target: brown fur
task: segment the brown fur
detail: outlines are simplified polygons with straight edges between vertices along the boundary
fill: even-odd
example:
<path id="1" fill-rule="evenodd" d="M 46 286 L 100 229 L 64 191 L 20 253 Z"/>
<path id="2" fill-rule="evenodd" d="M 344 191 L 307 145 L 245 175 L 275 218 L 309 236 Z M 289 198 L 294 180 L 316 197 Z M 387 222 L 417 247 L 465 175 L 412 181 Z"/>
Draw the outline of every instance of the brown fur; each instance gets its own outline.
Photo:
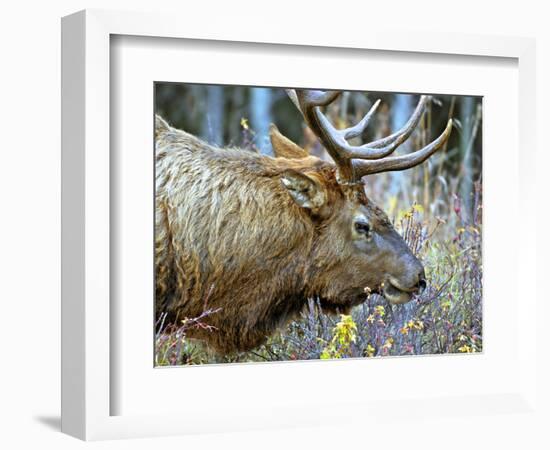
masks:
<path id="1" fill-rule="evenodd" d="M 248 350 L 259 345 L 278 328 L 297 315 L 310 297 L 318 298 L 327 310 L 344 310 L 364 300 L 364 287 L 377 290 L 387 275 L 398 276 L 407 287 L 415 282 L 406 269 L 417 262 L 391 226 L 384 213 L 367 200 L 361 185 L 341 186 L 336 182 L 334 166 L 313 156 L 297 158 L 269 157 L 237 149 L 213 147 L 185 132 L 172 128 L 157 116 L 156 136 L 156 315 L 166 313 L 168 323 L 198 316 L 207 308 L 222 308 L 205 320 L 217 329 L 213 331 L 195 330 L 189 336 L 206 341 L 209 346 L 221 353 Z M 375 251 L 366 251 L 369 247 L 356 236 L 351 225 L 359 210 L 366 217 L 377 234 Z M 311 205 L 301 205 L 292 194 L 309 196 Z M 281 181 L 290 178 L 290 188 Z"/>

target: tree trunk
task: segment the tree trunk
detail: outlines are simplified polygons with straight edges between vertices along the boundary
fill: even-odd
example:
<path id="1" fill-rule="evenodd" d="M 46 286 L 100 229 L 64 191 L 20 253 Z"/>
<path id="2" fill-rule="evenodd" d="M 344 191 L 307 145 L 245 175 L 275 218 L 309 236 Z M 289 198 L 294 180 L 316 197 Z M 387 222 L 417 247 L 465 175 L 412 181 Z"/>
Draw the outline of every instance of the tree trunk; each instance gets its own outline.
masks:
<path id="1" fill-rule="evenodd" d="M 205 113 L 202 129 L 202 135 L 209 143 L 220 146 L 223 145 L 223 140 L 224 96 L 223 87 L 219 86 L 207 86 L 206 89 L 206 115 Z"/>
<path id="2" fill-rule="evenodd" d="M 414 109 L 413 99 L 413 95 L 396 94 L 391 109 L 391 124 L 392 132 L 394 132 L 401 128 L 408 120 L 412 114 Z M 409 193 L 406 187 L 405 172 L 400 171 L 391 172 L 391 177 L 390 194 L 395 197 L 401 194 L 405 205 L 410 205 L 411 201 Z M 407 153 L 410 149 L 410 144 L 408 140 L 400 146 L 401 153 Z"/>
<path id="3" fill-rule="evenodd" d="M 472 165 L 472 151 L 471 151 L 473 127 L 475 122 L 474 117 L 474 109 L 475 103 L 473 97 L 464 97 L 462 101 L 461 116 L 461 120 L 463 127 L 460 142 L 460 149 L 462 157 L 462 170 L 459 172 L 463 175 L 460 180 L 460 195 L 462 202 L 462 208 L 463 219 L 468 222 L 472 219 L 472 200 L 473 188 Z"/>
<path id="4" fill-rule="evenodd" d="M 273 151 L 269 137 L 269 126 L 272 119 L 271 115 L 272 93 L 270 88 L 251 88 L 250 107 L 250 113 L 251 125 L 256 137 L 255 142 L 257 146 L 262 154 L 273 155 Z"/>

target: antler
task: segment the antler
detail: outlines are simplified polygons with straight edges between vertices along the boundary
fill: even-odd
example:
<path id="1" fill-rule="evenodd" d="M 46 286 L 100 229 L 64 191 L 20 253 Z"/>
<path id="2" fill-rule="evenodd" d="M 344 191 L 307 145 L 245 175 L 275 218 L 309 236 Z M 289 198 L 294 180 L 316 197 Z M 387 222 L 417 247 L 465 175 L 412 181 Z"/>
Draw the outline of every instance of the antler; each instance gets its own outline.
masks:
<path id="1" fill-rule="evenodd" d="M 297 90 L 287 90 L 288 95 L 301 112 L 306 122 L 332 157 L 338 168 L 338 178 L 340 183 L 354 183 L 362 177 L 369 174 L 407 169 L 421 163 L 442 147 L 449 137 L 452 129 L 452 119 L 448 122 L 444 132 L 434 141 L 422 149 L 407 155 L 393 157 L 389 157 L 400 145 L 408 139 L 420 121 L 429 97 L 423 95 L 409 120 L 401 129 L 389 136 L 358 146 L 351 146 L 346 140 L 360 136 L 364 131 L 381 101 L 377 100 L 360 122 L 351 127 L 340 130 L 336 129 L 322 112 L 321 107 L 329 105 L 340 95 L 339 91 Z"/>

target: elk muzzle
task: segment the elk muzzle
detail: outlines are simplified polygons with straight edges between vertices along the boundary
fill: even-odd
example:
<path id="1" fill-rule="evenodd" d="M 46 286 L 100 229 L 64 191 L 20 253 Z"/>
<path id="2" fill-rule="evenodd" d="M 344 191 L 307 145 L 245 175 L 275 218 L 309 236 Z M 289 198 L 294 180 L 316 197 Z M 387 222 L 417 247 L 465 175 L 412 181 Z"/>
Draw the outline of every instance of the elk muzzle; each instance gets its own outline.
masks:
<path id="1" fill-rule="evenodd" d="M 408 302 L 416 295 L 420 295 L 425 289 L 427 285 L 425 277 L 424 269 L 420 262 L 415 257 L 406 272 L 408 276 L 398 278 L 389 275 L 383 283 L 381 292 L 389 303 L 394 304 L 403 304 Z"/>

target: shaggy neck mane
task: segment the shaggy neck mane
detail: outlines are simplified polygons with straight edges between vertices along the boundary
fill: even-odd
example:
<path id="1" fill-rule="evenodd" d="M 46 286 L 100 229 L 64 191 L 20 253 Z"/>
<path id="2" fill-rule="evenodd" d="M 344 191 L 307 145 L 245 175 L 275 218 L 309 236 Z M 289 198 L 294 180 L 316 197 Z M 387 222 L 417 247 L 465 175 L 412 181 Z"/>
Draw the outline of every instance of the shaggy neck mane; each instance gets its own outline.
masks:
<path id="1" fill-rule="evenodd" d="M 240 338 L 239 349 L 255 347 L 280 324 L 300 311 L 310 290 L 311 265 L 316 226 L 306 212 L 296 205 L 281 184 L 280 176 L 286 170 L 315 171 L 334 184 L 334 167 L 314 157 L 299 159 L 274 158 L 240 149 L 222 149 L 211 146 L 191 135 L 178 130 L 170 129 L 156 135 L 156 297 L 157 315 L 165 311 L 173 323 L 186 317 L 196 317 L 206 309 L 222 309 L 208 318 L 208 322 L 216 327 L 216 336 L 209 336 L 209 343 L 221 351 L 231 351 L 223 344 Z M 198 330 L 194 333 L 198 337 L 206 331 Z"/>

